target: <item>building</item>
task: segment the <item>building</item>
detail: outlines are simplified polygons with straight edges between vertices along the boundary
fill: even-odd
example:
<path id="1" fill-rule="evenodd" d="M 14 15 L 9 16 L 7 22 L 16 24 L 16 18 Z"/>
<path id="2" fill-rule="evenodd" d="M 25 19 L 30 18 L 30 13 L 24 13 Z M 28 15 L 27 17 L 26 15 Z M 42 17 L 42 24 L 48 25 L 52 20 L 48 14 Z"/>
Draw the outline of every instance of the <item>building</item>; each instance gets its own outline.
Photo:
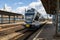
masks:
<path id="1" fill-rule="evenodd" d="M 0 10 L 0 24 L 14 23 L 19 22 L 20 22 L 21 19 L 23 19 L 23 15 L 21 14 L 10 12 Z"/>

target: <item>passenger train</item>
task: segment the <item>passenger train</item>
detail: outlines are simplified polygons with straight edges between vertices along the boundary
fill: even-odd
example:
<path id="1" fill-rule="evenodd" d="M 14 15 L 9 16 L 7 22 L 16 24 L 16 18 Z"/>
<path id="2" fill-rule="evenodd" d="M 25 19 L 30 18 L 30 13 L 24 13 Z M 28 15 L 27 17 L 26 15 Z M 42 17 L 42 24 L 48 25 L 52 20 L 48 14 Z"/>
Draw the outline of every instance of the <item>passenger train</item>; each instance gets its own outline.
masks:
<path id="1" fill-rule="evenodd" d="M 30 9 L 26 11 L 25 12 L 25 28 L 27 28 L 32 30 L 40 27 L 39 16 L 40 18 L 40 13 L 38 12 L 33 8 Z"/>

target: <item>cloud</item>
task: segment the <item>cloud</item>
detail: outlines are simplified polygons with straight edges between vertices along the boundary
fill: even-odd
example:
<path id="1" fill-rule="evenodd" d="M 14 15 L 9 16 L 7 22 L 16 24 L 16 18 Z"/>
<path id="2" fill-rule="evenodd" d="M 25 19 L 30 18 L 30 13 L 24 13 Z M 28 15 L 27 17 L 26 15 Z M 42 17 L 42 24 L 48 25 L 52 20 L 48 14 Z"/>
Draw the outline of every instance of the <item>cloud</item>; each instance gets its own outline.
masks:
<path id="1" fill-rule="evenodd" d="M 24 14 L 25 9 L 34 8 L 42 14 L 46 14 L 42 5 L 41 1 L 37 1 L 39 2 L 33 2 L 31 3 L 27 6 L 17 7 L 16 10 L 13 10 L 12 7 L 11 7 L 6 4 L 5 3 L 5 8 L 3 10 L 3 8 L 0 10 L 10 11 L 18 13 Z M 24 4 L 21 2 L 17 2 L 19 3 L 15 3 L 15 5 L 20 4 Z M 43 13 L 43 11 L 44 11 L 44 12 Z"/>
<path id="2" fill-rule="evenodd" d="M 37 2 L 33 2 L 31 3 L 27 6 L 17 7 L 16 10 L 12 10 L 12 7 L 11 7 L 6 4 L 5 5 L 5 10 L 8 11 L 14 12 L 17 13 L 24 14 L 25 13 L 25 9 L 34 8 L 45 17 L 48 17 L 45 15 L 47 15 L 45 10 L 41 2 L 41 1 L 38 0 Z M 17 2 L 19 3 L 15 3 L 15 5 L 20 4 L 24 4 L 21 2 Z M 1 8 L 1 10 L 2 10 L 2 9 Z"/>
<path id="3" fill-rule="evenodd" d="M 8 11 L 12 11 L 12 7 L 11 7 L 6 4 L 3 6 L 5 7 L 0 9 L 1 10 Z"/>
<path id="4" fill-rule="evenodd" d="M 29 4 L 29 7 L 34 8 L 40 13 L 43 15 L 46 15 L 46 12 L 41 2 L 42 1 L 37 1 L 39 2 L 33 2 Z"/>
<path id="5" fill-rule="evenodd" d="M 30 9 L 31 8 L 35 8 L 40 14 L 46 18 L 47 18 L 47 14 L 43 6 L 41 1 L 39 0 L 37 2 L 33 2 L 29 4 Z M 51 17 L 48 15 L 49 18 L 53 18 Z"/>
<path id="6" fill-rule="evenodd" d="M 42 0 L 37 0 L 39 2 Z"/>
<path id="7" fill-rule="evenodd" d="M 18 7 L 15 12 L 22 13 L 23 15 L 26 7 L 26 9 L 33 8 L 34 8 L 40 12 L 39 10 L 44 10 L 43 6 L 42 8 L 42 3 L 40 2 L 33 2 L 31 3 L 27 6 Z M 41 11 L 41 13 L 42 13 L 42 12 Z"/>
<path id="8" fill-rule="evenodd" d="M 41 2 L 33 2 L 29 4 L 29 7 L 33 8 L 37 8 L 36 9 L 40 7 L 42 5 Z"/>
<path id="9" fill-rule="evenodd" d="M 15 3 L 15 5 L 23 4 L 23 2 L 17 2 L 19 3 Z"/>
<path id="10" fill-rule="evenodd" d="M 21 6 L 23 7 L 18 7 L 15 11 L 18 13 L 24 14 L 25 13 L 25 9 L 29 8 L 27 7 L 29 6 Z"/>

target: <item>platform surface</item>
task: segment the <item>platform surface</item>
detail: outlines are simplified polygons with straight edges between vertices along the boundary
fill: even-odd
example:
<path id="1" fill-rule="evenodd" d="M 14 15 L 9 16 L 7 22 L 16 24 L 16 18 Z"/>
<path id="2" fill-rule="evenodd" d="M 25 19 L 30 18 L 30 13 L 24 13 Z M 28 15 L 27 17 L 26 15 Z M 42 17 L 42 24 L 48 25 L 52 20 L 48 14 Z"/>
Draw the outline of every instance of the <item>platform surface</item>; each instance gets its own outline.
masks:
<path id="1" fill-rule="evenodd" d="M 37 39 L 36 40 L 60 40 L 60 38 L 59 39 L 54 37 L 56 31 L 56 27 L 52 24 L 52 22 L 49 22 L 45 25 L 45 27 L 42 29 L 42 31 L 40 31 L 40 33 L 37 34 L 36 36 L 37 36 Z M 39 34 L 39 35 L 38 34 Z M 38 36 L 37 35 L 38 35 Z"/>

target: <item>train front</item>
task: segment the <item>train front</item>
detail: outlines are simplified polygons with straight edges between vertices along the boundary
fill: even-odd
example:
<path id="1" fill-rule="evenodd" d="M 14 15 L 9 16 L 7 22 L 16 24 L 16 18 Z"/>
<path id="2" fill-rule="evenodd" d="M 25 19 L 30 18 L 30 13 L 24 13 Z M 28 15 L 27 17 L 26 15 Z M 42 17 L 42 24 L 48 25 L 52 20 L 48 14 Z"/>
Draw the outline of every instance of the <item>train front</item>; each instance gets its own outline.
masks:
<path id="1" fill-rule="evenodd" d="M 25 24 L 26 22 L 25 27 L 29 29 L 33 29 L 32 25 L 33 27 L 32 23 L 34 19 L 34 15 L 35 15 L 34 9 L 29 9 L 31 10 L 27 10 L 25 13 Z"/>

